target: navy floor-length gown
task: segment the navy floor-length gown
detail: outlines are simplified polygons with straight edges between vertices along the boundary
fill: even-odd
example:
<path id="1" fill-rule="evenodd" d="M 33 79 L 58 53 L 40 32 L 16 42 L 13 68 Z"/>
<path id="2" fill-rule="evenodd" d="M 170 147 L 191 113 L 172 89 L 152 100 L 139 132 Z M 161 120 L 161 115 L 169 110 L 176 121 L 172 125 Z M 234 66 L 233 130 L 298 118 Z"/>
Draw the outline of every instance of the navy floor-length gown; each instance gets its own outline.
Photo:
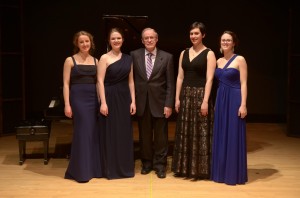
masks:
<path id="1" fill-rule="evenodd" d="M 100 119 L 101 142 L 103 157 L 103 175 L 108 179 L 114 179 L 134 177 L 134 162 L 133 139 L 133 135 L 132 120 L 130 112 L 131 97 L 128 83 L 129 75 L 131 69 L 132 57 L 123 53 L 121 59 L 111 64 L 107 68 L 104 82 L 105 90 L 105 95 L 108 108 L 108 115 L 106 116 L 100 115 L 99 119 Z"/>
<path id="2" fill-rule="evenodd" d="M 246 136 L 246 121 L 238 116 L 238 111 L 241 104 L 241 95 L 240 72 L 234 68 L 227 68 L 230 64 L 222 68 L 217 68 L 215 74 L 215 75 L 219 82 L 215 108 L 214 126 L 213 139 L 211 179 L 216 182 L 228 184 L 229 185 L 244 184 L 248 181 L 247 172 L 247 159 Z"/>
<path id="3" fill-rule="evenodd" d="M 77 65 L 74 58 L 72 57 L 75 66 L 71 68 L 70 89 L 70 104 L 72 108 L 73 116 L 73 136 L 71 146 L 70 160 L 65 175 L 65 179 L 72 179 L 81 182 L 86 182 L 93 178 L 97 178 L 102 177 L 100 158 L 100 148 L 99 131 L 98 114 L 99 106 L 96 87 L 96 60 L 94 65 Z"/>

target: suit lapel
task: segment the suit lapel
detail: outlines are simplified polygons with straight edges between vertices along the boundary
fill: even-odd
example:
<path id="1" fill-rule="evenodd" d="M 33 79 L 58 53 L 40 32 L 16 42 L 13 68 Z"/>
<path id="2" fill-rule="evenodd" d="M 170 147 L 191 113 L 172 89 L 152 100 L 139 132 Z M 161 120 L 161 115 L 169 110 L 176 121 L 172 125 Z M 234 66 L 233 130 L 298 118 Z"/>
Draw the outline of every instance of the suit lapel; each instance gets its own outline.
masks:
<path id="1" fill-rule="evenodd" d="M 154 77 L 158 72 L 160 69 L 163 58 L 161 55 L 160 51 L 161 50 L 157 49 L 157 52 L 153 68 L 152 72 L 150 76 L 150 80 L 151 79 L 153 75 Z"/>
<path id="2" fill-rule="evenodd" d="M 146 69 L 145 62 L 145 49 L 143 48 L 137 53 L 139 53 L 138 56 L 139 57 L 138 60 L 139 69 L 141 74 L 143 74 L 144 78 L 147 79 Z"/>

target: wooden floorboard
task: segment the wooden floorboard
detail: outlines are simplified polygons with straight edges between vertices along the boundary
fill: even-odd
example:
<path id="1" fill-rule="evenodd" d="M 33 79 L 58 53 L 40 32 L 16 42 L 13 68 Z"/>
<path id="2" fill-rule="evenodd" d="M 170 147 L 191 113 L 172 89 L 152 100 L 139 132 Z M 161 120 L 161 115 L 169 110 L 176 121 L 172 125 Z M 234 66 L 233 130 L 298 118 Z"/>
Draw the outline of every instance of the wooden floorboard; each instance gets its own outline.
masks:
<path id="1" fill-rule="evenodd" d="M 167 178 L 163 179 L 158 179 L 153 172 L 146 176 L 140 174 L 140 162 L 137 156 L 135 161 L 136 165 L 136 174 L 134 178 L 113 180 L 102 179 L 92 179 L 90 182 L 82 184 L 69 180 L 63 178 L 68 162 L 67 156 L 69 152 L 72 134 L 72 124 L 68 121 L 56 121 L 52 123 L 52 127 L 50 139 L 49 152 L 50 159 L 48 164 L 44 166 L 43 159 L 43 146 L 42 142 L 28 142 L 26 151 L 28 154 L 27 158 L 23 165 L 19 165 L 18 141 L 15 136 L 10 136 L 0 137 L 0 198 L 44 198 L 51 197 L 60 198 L 77 197 L 92 198 L 96 197 L 107 198 L 196 198 L 202 197 L 207 198 L 298 198 L 300 193 L 300 138 L 290 137 L 286 136 L 286 125 L 273 123 L 248 123 L 247 128 L 248 162 L 248 172 L 249 182 L 244 185 L 230 186 L 209 181 L 193 181 L 174 177 L 170 171 L 171 155 L 167 158 L 169 163 L 168 168 Z M 171 122 L 169 126 L 170 147 L 174 138 L 174 129 L 175 123 Z M 136 144 L 138 139 L 136 124 L 135 122 L 134 127 L 134 136 Z M 134 154 L 138 155 L 138 151 Z"/>

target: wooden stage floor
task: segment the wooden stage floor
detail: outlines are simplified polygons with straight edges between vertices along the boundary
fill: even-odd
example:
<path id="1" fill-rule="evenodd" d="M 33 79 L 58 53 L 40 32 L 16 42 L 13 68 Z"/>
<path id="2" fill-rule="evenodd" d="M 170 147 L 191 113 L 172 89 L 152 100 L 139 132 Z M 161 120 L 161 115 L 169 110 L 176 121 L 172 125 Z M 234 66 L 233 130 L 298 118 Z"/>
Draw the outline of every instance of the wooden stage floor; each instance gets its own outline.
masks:
<path id="1" fill-rule="evenodd" d="M 15 136 L 8 136 L 0 137 L 0 197 L 3 198 L 51 198 L 69 198 L 81 197 L 88 198 L 159 198 L 219 198 L 298 198 L 300 195 L 300 138 L 290 137 L 286 136 L 286 125 L 282 123 L 247 123 L 248 167 L 248 172 L 249 182 L 244 185 L 231 186 L 202 180 L 195 181 L 179 178 L 175 178 L 170 171 L 170 166 L 172 158 L 170 153 L 168 160 L 168 167 L 167 178 L 163 179 L 158 179 L 153 171 L 148 175 L 140 175 L 141 166 L 138 157 L 135 161 L 136 165 L 136 174 L 134 178 L 113 180 L 102 179 L 92 179 L 90 182 L 81 184 L 73 181 L 64 179 L 64 175 L 68 162 L 67 156 L 70 148 L 72 133 L 72 125 L 70 121 L 56 121 L 52 123 L 52 129 L 50 139 L 49 151 L 50 159 L 48 164 L 44 166 L 43 159 L 43 146 L 42 142 L 28 142 L 26 153 L 29 155 L 23 165 L 19 165 L 18 142 Z M 170 133 L 170 146 L 174 138 L 174 131 L 175 123 L 171 121 L 169 125 Z M 134 136 L 136 143 L 138 138 L 136 124 L 134 123 Z"/>

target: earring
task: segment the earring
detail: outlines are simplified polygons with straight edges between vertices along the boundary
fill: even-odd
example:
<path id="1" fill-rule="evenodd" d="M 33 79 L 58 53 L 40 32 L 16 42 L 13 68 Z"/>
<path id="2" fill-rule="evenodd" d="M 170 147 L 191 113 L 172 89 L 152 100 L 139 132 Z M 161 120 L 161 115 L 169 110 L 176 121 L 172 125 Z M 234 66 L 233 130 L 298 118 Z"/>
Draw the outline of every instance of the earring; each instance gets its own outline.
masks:
<path id="1" fill-rule="evenodd" d="M 223 51 L 222 48 L 220 48 L 220 52 L 222 55 Z"/>

